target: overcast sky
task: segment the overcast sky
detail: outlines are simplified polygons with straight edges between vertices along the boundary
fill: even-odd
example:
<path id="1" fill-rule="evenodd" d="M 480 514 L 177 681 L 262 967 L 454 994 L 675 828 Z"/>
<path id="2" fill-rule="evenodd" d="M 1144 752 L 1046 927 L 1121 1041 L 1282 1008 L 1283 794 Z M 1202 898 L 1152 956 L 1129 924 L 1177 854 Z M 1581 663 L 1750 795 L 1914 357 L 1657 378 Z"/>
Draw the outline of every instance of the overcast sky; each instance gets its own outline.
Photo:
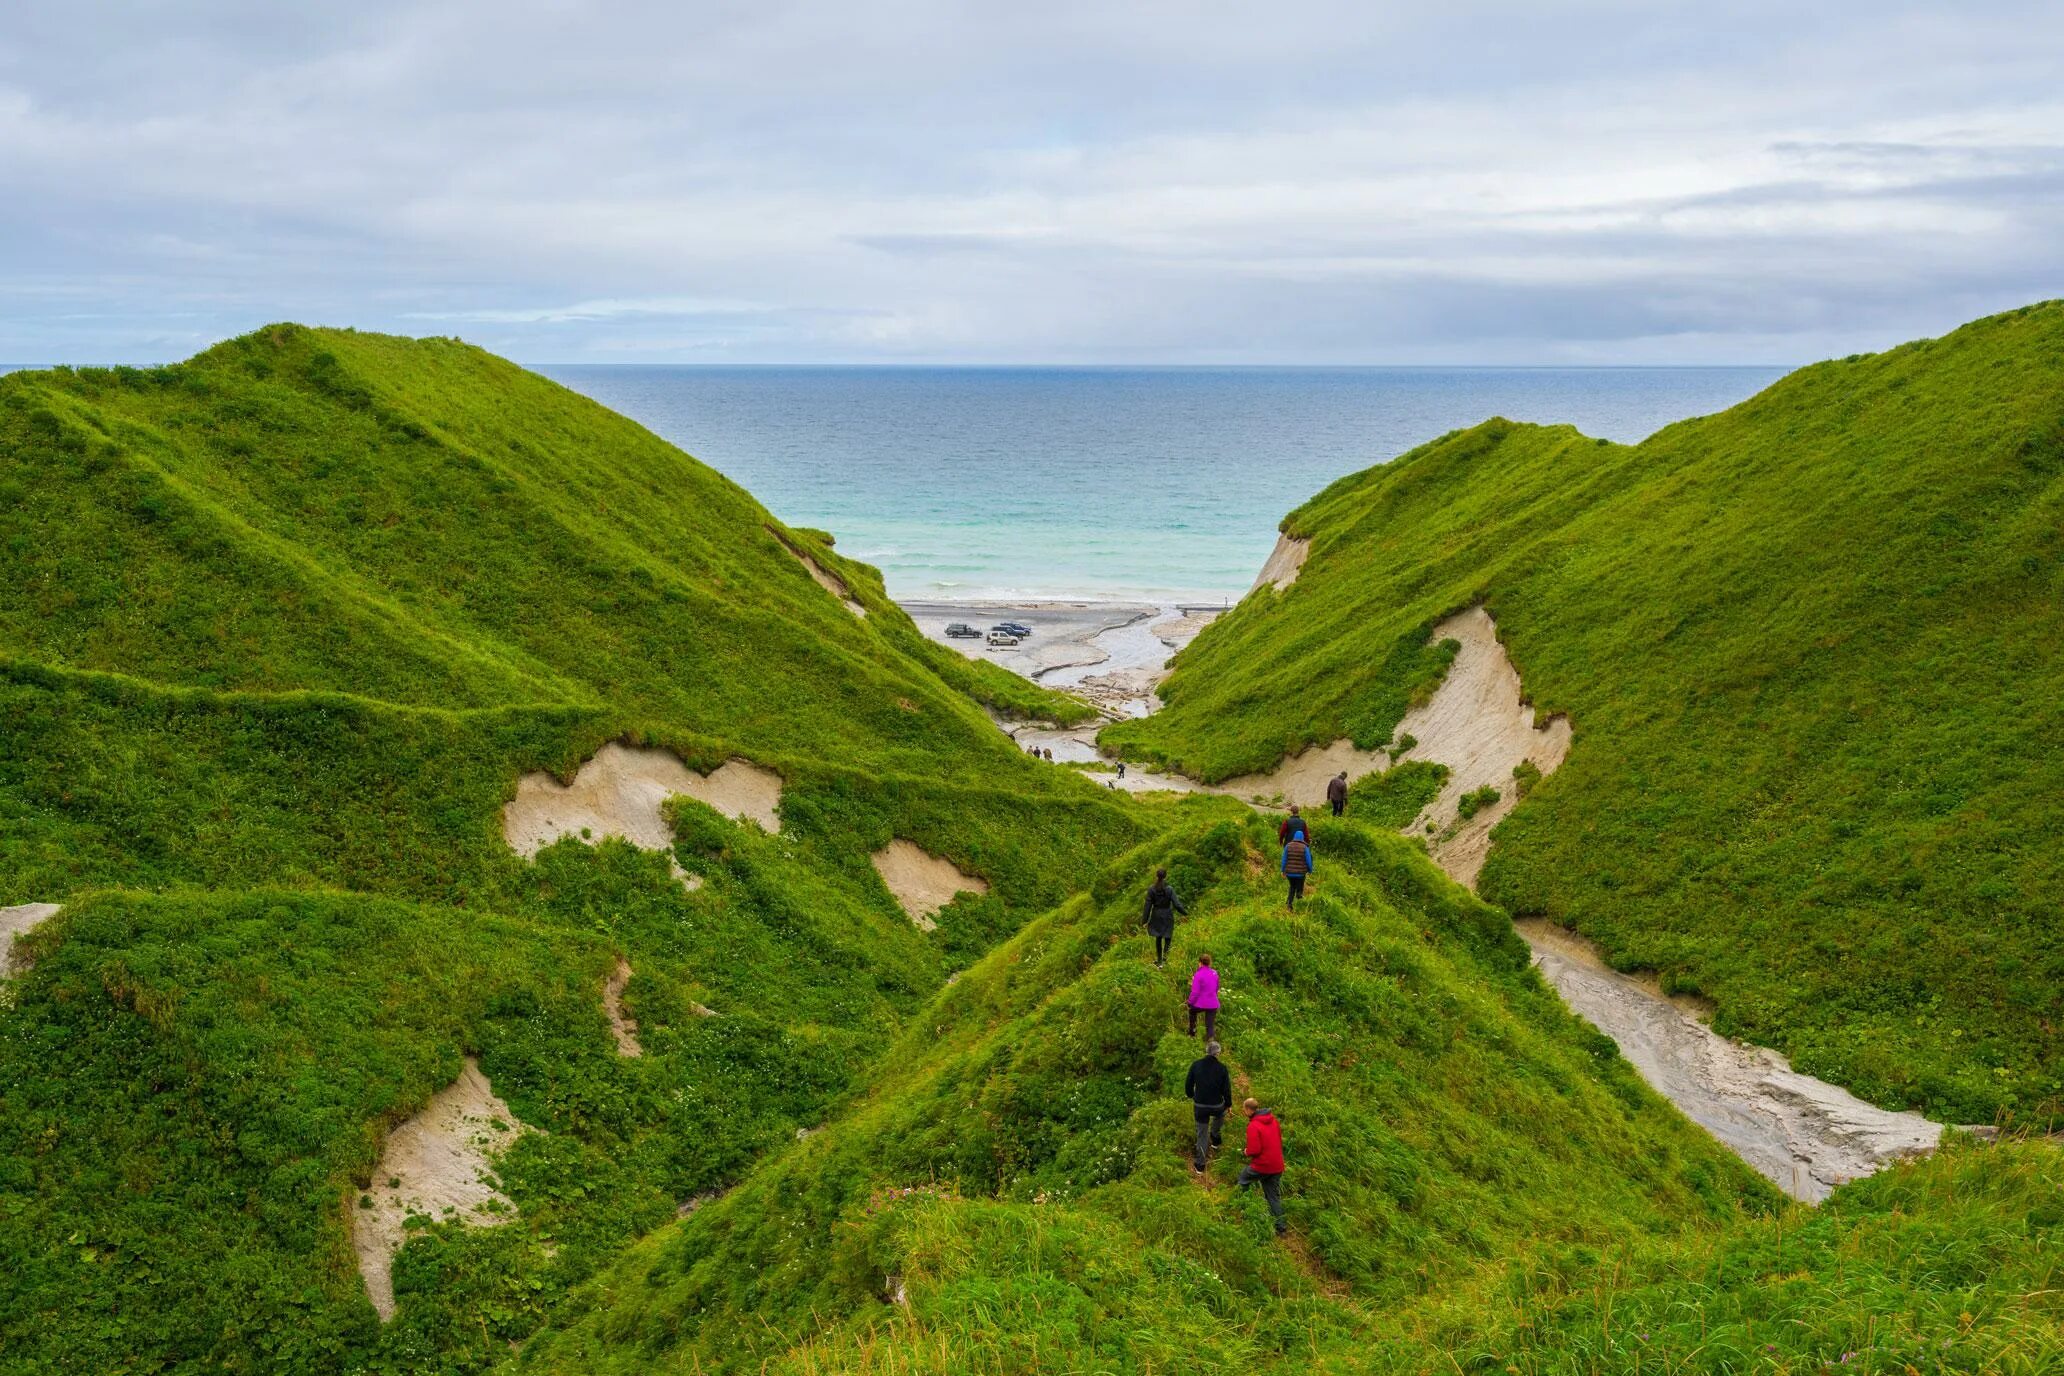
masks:
<path id="1" fill-rule="evenodd" d="M 1418 3 L 1111 0 L 959 5 L 906 0 L 704 2 L 79 0 L 14 7 L 0 23 L 0 361 L 156 361 L 277 319 L 464 337 L 526 361 L 1350 362 L 1792 362 L 1886 345 L 2064 291 L 2064 6 L 2046 3 Z"/>

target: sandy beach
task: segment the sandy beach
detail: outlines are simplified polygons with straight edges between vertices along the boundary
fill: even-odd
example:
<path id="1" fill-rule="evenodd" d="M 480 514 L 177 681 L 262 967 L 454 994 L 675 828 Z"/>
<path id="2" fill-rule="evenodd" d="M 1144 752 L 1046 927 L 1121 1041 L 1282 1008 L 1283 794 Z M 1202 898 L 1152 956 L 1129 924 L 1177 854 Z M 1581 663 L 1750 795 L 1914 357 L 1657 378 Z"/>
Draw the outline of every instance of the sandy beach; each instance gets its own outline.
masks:
<path id="1" fill-rule="evenodd" d="M 901 604 L 926 635 L 972 658 L 987 658 L 1048 687 L 1066 690 L 1088 699 L 1105 718 L 1064 730 L 999 721 L 999 725 L 1022 747 L 1052 750 L 1056 760 L 1091 764 L 1105 759 L 1095 744 L 1096 731 L 1108 720 L 1148 714 L 1158 706 L 1155 690 L 1166 675 L 1168 660 L 1225 609 L 1192 604 L 1095 601 L 1014 602 L 936 601 Z M 958 620 L 985 632 L 1002 621 L 1018 621 L 1033 628 L 1033 635 L 1016 648 L 989 647 L 981 640 L 947 638 L 944 627 Z M 1190 781 L 1155 774 L 1133 767 L 1111 781 L 1131 791 L 1194 788 Z"/>

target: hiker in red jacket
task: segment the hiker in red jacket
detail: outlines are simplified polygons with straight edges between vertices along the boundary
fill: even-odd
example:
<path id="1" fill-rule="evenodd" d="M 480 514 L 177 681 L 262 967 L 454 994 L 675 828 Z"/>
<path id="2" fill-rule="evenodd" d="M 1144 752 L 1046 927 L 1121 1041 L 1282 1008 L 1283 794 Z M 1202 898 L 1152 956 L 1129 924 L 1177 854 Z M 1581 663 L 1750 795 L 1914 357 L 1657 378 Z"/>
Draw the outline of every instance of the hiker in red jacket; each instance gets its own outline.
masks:
<path id="1" fill-rule="evenodd" d="M 1245 1151 L 1248 1159 L 1238 1178 L 1237 1187 L 1243 1189 L 1259 1181 L 1267 1206 L 1273 1218 L 1277 1236 L 1283 1236 L 1288 1230 L 1280 1194 L 1280 1181 L 1284 1166 L 1281 1127 L 1271 1112 L 1262 1108 L 1256 1099 L 1247 1097 L 1242 1106 L 1249 1116 Z"/>
<path id="2" fill-rule="evenodd" d="M 1287 815 L 1279 824 L 1278 831 L 1279 844 L 1287 843 L 1293 836 L 1308 836 L 1308 828 L 1306 820 L 1301 814 L 1299 806 L 1292 804 Z"/>

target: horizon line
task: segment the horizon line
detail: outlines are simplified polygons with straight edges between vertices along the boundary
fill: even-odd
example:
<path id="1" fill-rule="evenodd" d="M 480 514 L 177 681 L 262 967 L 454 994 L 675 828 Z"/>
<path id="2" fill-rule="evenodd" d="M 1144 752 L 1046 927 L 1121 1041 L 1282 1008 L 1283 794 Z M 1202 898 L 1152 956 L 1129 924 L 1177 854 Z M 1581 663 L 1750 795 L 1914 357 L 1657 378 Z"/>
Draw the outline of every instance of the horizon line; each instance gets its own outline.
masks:
<path id="1" fill-rule="evenodd" d="M 565 368 L 680 368 L 737 370 L 818 369 L 826 370 L 1105 371 L 1110 370 L 1207 371 L 1581 371 L 1793 369 L 1808 365 L 1803 361 L 1652 363 L 1469 362 L 1465 363 L 1309 363 L 1039 362 L 777 361 L 635 360 L 508 360 L 526 369 Z M 171 367 L 190 361 L 192 356 L 151 362 L 54 360 L 50 361 L 0 360 L 0 370 L 151 368 Z"/>
<path id="2" fill-rule="evenodd" d="M 870 361 L 863 362 L 603 360 L 538 361 L 511 359 L 524 368 L 629 367 L 735 369 L 1025 370 L 1088 371 L 1128 369 L 1166 371 L 1449 371 L 1488 370 L 1513 371 L 1791 369 L 1808 366 L 1806 362 L 1612 363 L 1514 363 L 1492 362 L 1448 363 L 1235 363 L 1105 362 L 1095 363 L 1045 362 L 938 362 Z"/>

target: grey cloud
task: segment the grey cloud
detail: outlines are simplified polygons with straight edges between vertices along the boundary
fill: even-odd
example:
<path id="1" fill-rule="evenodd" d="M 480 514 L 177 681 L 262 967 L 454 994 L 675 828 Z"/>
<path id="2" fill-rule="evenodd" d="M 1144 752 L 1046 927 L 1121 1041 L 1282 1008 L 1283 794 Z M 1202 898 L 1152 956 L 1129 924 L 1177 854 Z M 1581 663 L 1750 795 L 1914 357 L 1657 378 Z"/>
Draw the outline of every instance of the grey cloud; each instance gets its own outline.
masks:
<path id="1" fill-rule="evenodd" d="M 1879 345 L 2058 291 L 2064 271 L 2064 31 L 2039 4 L 2005 3 L 1953 15 L 1919 3 L 1659 7 L 1645 0 L 1415 7 L 1306 2 L 1208 15 L 1176 0 L 979 8 L 933 0 L 603 5 L 561 0 L 379 0 L 351 7 L 106 0 L 9 16 L 0 51 L 0 359 L 162 359 L 279 317 L 409 331 L 437 321 L 527 360 L 618 358 L 1331 361 L 1788 360 Z"/>

